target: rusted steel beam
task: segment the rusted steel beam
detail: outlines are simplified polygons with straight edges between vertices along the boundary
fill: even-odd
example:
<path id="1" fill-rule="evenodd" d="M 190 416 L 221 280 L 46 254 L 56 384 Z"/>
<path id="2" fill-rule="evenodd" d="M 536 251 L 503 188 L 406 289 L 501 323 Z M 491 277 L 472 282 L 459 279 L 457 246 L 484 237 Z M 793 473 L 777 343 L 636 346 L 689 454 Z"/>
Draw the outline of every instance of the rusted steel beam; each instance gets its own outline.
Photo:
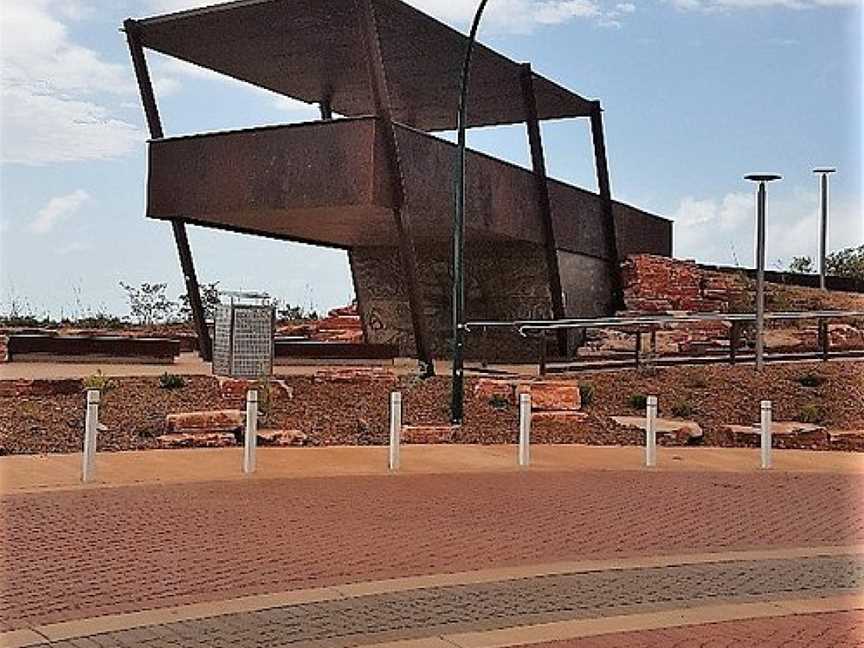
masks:
<path id="1" fill-rule="evenodd" d="M 388 171 L 391 179 L 393 212 L 398 241 L 400 261 L 408 291 L 408 298 L 417 353 L 420 366 L 420 374 L 424 377 L 434 376 L 434 366 L 430 340 L 424 316 L 422 295 L 417 274 L 416 252 L 411 234 L 410 219 L 405 210 L 405 188 L 389 93 L 381 49 L 374 6 L 371 0 L 356 0 L 367 49 L 373 99 L 385 146 Z"/>
<path id="2" fill-rule="evenodd" d="M 368 321 L 364 308 L 364 303 L 361 296 L 360 284 L 357 273 L 354 248 L 349 248 L 347 252 L 353 288 L 357 307 L 357 311 L 360 318 L 361 328 L 364 342 L 368 344 L 372 341 L 369 334 Z"/>
<path id="3" fill-rule="evenodd" d="M 526 124 L 533 170 L 537 194 L 537 201 L 543 225 L 547 268 L 552 310 L 554 319 L 566 318 L 555 234 L 548 188 L 545 160 L 533 81 L 533 75 L 530 63 L 524 63 L 521 67 L 521 84 L 526 117 Z M 556 335 L 558 343 L 558 351 L 561 356 L 566 356 L 568 352 L 568 333 L 560 329 Z"/>
<path id="4" fill-rule="evenodd" d="M 197 278 L 184 222 L 174 219 L 171 223 L 195 327 L 199 342 L 199 355 L 206 361 L 212 360 L 212 344 L 206 322 Z M 139 25 L 130 19 L 124 22 L 124 27 L 142 102 L 151 138 L 160 139 L 164 134 L 146 60 L 140 38 Z"/>
<path id="5" fill-rule="evenodd" d="M 590 117 L 598 187 L 603 213 L 603 226 L 612 281 L 612 311 L 625 310 L 623 294 L 617 238 L 614 215 L 602 117 L 602 110 L 599 100 L 592 102 Z"/>

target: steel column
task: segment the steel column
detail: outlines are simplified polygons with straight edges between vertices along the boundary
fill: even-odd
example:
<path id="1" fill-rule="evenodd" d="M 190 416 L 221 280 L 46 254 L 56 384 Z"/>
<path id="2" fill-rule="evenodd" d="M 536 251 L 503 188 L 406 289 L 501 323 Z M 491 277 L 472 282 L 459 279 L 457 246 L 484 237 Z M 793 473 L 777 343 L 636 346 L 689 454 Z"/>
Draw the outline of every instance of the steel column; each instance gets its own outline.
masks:
<path id="1" fill-rule="evenodd" d="M 566 317 L 557 248 L 551 204 L 548 190 L 546 168 L 540 126 L 537 114 L 536 97 L 533 84 L 533 75 L 530 63 L 524 63 L 521 67 L 521 83 L 526 116 L 526 124 L 533 170 L 537 193 L 537 201 L 543 223 L 546 257 L 553 318 L 562 319 Z M 559 355 L 566 356 L 568 352 L 568 336 L 566 330 L 556 331 Z"/>
<path id="2" fill-rule="evenodd" d="M 193 260 L 184 222 L 180 220 L 171 220 L 172 228 L 184 278 L 187 294 L 198 339 L 200 356 L 206 361 L 212 360 L 212 345 L 206 322 Z M 129 19 L 124 22 L 124 27 L 142 102 L 151 138 L 160 139 L 164 134 L 146 60 L 140 38 L 140 31 L 136 21 Z"/>
<path id="3" fill-rule="evenodd" d="M 423 311 L 423 302 L 416 270 L 417 266 L 416 253 L 410 231 L 410 219 L 405 212 L 405 188 L 387 83 L 374 8 L 371 0 L 356 0 L 365 32 L 373 97 L 387 152 L 387 161 L 391 178 L 393 211 L 399 244 L 400 260 L 408 290 L 408 297 L 413 329 L 421 376 L 430 377 L 434 375 L 433 358 Z"/>
<path id="4" fill-rule="evenodd" d="M 621 276 L 619 255 L 608 166 L 602 117 L 602 109 L 599 101 L 592 101 L 590 116 L 598 188 L 603 212 L 603 226 L 607 257 L 611 266 L 612 292 L 612 311 L 625 310 Z"/>

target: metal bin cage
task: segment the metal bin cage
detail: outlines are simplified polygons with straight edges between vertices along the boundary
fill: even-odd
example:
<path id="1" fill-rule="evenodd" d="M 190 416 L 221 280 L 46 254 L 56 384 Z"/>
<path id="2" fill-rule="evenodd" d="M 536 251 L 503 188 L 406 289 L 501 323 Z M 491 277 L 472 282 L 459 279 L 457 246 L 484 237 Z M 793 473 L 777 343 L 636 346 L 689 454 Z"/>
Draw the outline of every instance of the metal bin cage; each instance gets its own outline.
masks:
<path id="1" fill-rule="evenodd" d="M 217 307 L 215 317 L 213 352 L 213 373 L 217 375 L 248 379 L 255 379 L 272 376 L 274 351 L 275 309 L 270 303 L 270 296 L 265 293 L 220 291 L 220 295 L 228 298 L 228 302 Z"/>

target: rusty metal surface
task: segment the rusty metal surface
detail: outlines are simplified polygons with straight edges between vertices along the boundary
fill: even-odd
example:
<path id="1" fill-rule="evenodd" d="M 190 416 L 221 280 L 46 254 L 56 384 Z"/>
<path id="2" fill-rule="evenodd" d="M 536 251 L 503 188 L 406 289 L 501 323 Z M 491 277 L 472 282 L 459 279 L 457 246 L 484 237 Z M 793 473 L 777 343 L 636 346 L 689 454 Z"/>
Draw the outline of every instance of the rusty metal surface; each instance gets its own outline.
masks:
<path id="1" fill-rule="evenodd" d="M 8 357 L 14 361 L 16 355 L 43 354 L 70 356 L 81 356 L 94 355 L 123 358 L 145 357 L 150 358 L 158 357 L 171 361 L 180 354 L 180 341 L 175 339 L 151 338 L 135 338 L 116 336 L 72 336 L 50 335 L 10 335 L 7 342 Z"/>
<path id="2" fill-rule="evenodd" d="M 397 235 L 393 217 L 389 176 L 382 151 L 382 136 L 373 117 L 307 123 L 151 141 L 148 189 L 148 216 L 165 219 L 181 216 L 187 221 L 247 233 L 258 233 L 286 239 L 342 247 L 397 244 Z M 541 214 L 536 199 L 535 178 L 531 171 L 477 152 L 469 152 L 467 167 L 467 241 L 522 241 L 543 245 L 545 240 Z M 455 145 L 417 130 L 397 125 L 396 132 L 405 184 L 406 204 L 416 241 L 448 241 L 451 234 L 451 173 Z M 557 249 L 606 259 L 602 207 L 599 195 L 549 178 L 548 182 Z M 645 253 L 671 254 L 671 222 L 621 203 L 614 203 L 619 254 Z"/>
<path id="3" fill-rule="evenodd" d="M 369 61 L 356 0 L 265 0 L 258 2 L 242 2 L 140 20 L 143 46 L 310 103 L 328 98 L 333 111 L 349 117 L 374 113 L 374 103 L 369 73 Z M 446 130 L 455 128 L 459 70 L 466 40 L 464 35 L 399 0 L 373 0 L 379 24 L 380 48 L 393 102 L 394 119 L 425 130 Z M 469 126 L 524 122 L 518 63 L 479 45 L 475 53 L 469 107 Z M 591 107 L 584 98 L 539 75 L 534 75 L 539 119 L 587 116 Z"/>

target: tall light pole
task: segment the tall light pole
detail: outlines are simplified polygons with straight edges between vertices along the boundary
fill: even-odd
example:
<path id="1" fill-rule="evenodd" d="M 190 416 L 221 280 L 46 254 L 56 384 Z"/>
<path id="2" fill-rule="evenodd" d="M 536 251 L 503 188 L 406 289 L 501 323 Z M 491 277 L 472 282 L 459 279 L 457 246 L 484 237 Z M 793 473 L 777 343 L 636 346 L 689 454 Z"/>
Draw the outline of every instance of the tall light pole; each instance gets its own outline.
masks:
<path id="1" fill-rule="evenodd" d="M 828 176 L 832 173 L 836 172 L 836 168 L 828 167 L 820 167 L 813 170 L 813 172 L 820 175 L 821 203 L 821 214 L 819 262 L 820 289 L 826 290 L 826 266 L 827 244 L 828 204 Z"/>
<path id="2" fill-rule="evenodd" d="M 764 366 L 764 342 L 763 338 L 764 324 L 764 281 L 765 259 L 765 243 L 766 191 L 765 184 L 769 182 L 782 179 L 782 176 L 775 174 L 749 174 L 744 179 L 754 182 L 758 182 L 757 201 L 757 228 L 756 255 L 757 277 L 756 304 L 756 371 L 761 371 Z"/>
<path id="3" fill-rule="evenodd" d="M 461 74 L 457 126 L 457 147 L 454 183 L 453 264 L 452 306 L 453 352 L 451 408 L 451 423 L 461 425 L 464 415 L 464 269 L 465 205 L 465 158 L 468 86 L 471 58 L 480 21 L 488 0 L 481 0 L 474 17 L 467 43 Z"/>

